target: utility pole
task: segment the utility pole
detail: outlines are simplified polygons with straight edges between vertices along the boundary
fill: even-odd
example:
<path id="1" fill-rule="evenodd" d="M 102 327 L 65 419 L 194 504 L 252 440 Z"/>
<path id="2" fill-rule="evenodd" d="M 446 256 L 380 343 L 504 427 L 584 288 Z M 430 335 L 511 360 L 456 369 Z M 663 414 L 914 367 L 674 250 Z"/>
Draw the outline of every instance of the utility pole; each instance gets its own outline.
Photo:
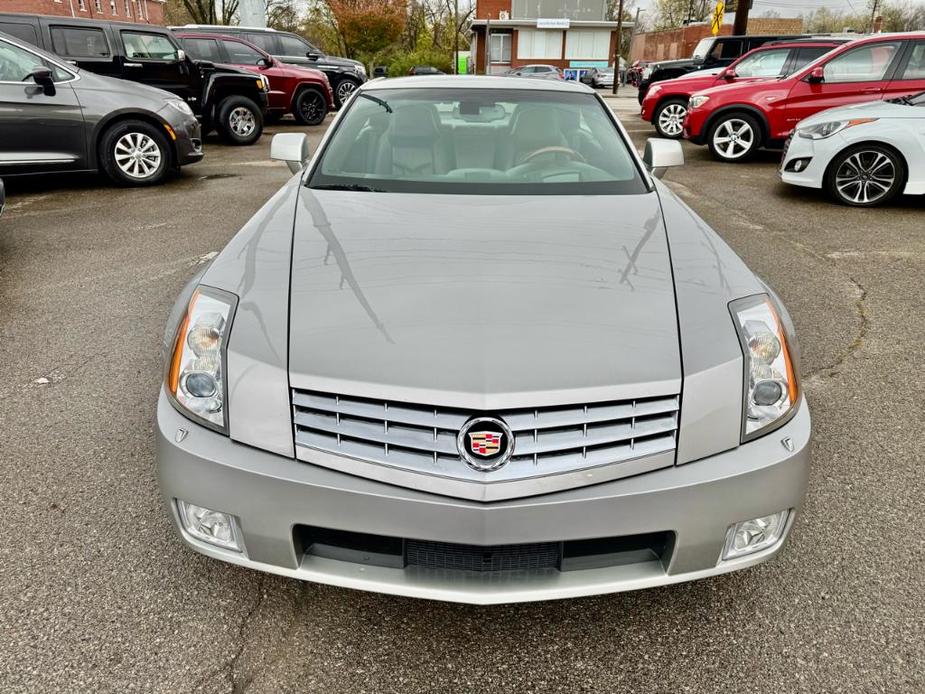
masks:
<path id="1" fill-rule="evenodd" d="M 454 67 L 453 74 L 459 74 L 459 50 L 458 43 L 459 25 L 458 0 L 454 0 Z"/>
<path id="2" fill-rule="evenodd" d="M 617 24 L 617 35 L 615 45 L 614 76 L 612 88 L 612 92 L 615 96 L 618 91 L 620 59 L 620 51 L 622 40 L 623 11 L 624 7 L 624 0 L 619 0 Z"/>
<path id="3" fill-rule="evenodd" d="M 872 5 L 871 17 L 870 22 L 870 33 L 874 33 L 875 29 L 876 15 L 879 4 L 879 0 L 873 0 Z"/>
<path id="4" fill-rule="evenodd" d="M 736 0 L 736 7 L 733 31 L 733 35 L 745 35 L 747 32 L 748 17 L 750 6 L 750 0 Z"/>

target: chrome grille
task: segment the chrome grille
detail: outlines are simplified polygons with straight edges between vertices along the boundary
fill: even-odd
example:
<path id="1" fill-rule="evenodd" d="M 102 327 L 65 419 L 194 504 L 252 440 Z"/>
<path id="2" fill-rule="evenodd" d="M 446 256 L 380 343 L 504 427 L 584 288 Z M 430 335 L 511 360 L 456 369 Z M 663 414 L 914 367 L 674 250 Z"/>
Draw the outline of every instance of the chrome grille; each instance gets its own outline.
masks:
<path id="1" fill-rule="evenodd" d="M 292 390 L 292 398 L 296 445 L 300 447 L 414 471 L 451 477 L 489 481 L 505 480 L 551 474 L 628 461 L 673 451 L 676 445 L 679 399 L 677 395 L 641 399 L 533 409 L 512 409 L 487 413 L 505 421 L 514 434 L 514 455 L 505 467 L 490 473 L 475 471 L 468 467 L 459 455 L 456 442 L 459 431 L 470 418 L 487 414 L 480 411 L 444 408 L 396 402 L 371 400 L 310 391 Z"/>

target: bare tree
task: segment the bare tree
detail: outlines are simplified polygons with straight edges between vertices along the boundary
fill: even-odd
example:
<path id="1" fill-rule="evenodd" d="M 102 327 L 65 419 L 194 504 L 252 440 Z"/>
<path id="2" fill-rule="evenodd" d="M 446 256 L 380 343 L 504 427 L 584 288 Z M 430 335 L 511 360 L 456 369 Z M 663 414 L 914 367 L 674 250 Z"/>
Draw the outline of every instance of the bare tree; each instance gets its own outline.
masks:
<path id="1" fill-rule="evenodd" d="M 231 24 L 238 12 L 239 0 L 182 0 L 182 7 L 188 14 L 193 23 L 202 24 L 220 24 L 224 25 Z"/>

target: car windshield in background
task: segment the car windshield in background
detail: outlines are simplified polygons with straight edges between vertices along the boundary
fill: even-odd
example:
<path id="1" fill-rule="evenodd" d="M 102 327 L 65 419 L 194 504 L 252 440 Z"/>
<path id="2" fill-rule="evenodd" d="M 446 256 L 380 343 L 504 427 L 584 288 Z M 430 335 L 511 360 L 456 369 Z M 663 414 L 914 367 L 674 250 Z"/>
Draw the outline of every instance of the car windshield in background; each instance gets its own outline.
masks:
<path id="1" fill-rule="evenodd" d="M 381 89 L 362 91 L 350 105 L 328 143 L 307 184 L 310 188 L 387 192 L 526 195 L 537 194 L 589 195 L 642 193 L 648 190 L 632 155 L 609 114 L 595 95 L 541 90 L 445 88 Z"/>

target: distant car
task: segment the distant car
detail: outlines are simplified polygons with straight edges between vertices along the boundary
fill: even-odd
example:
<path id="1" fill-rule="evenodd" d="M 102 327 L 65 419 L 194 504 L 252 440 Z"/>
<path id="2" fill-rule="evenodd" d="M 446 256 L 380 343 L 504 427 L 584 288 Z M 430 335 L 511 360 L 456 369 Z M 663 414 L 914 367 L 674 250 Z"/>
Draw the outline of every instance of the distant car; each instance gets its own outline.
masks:
<path id="1" fill-rule="evenodd" d="M 422 75 L 441 75 L 446 73 L 432 66 L 414 66 L 409 69 L 407 74 L 411 76 Z"/>
<path id="2" fill-rule="evenodd" d="M 259 47 L 283 63 L 309 67 L 322 71 L 328 78 L 335 95 L 335 106 L 339 109 L 356 88 L 367 80 L 364 64 L 358 61 L 326 54 L 303 37 L 295 33 L 276 30 L 264 27 L 187 24 L 181 27 L 170 27 L 177 32 L 205 32 L 240 37 Z"/>
<path id="3" fill-rule="evenodd" d="M 606 68 L 591 68 L 580 76 L 580 81 L 594 88 L 612 87 L 614 80 L 614 67 L 608 67 Z"/>
<path id="4" fill-rule="evenodd" d="M 226 143 L 234 145 L 250 145 L 260 139 L 263 126 L 263 114 L 267 104 L 268 85 L 265 79 L 231 66 L 218 66 L 208 61 L 192 61 L 171 32 L 160 26 L 95 19 L 82 19 L 64 16 L 48 16 L 0 13 L 0 30 L 54 54 L 82 70 L 144 84 L 171 92 L 184 101 L 201 121 L 204 134 L 215 130 Z"/>
<path id="5" fill-rule="evenodd" d="M 784 78 L 732 84 L 710 88 L 692 95 L 684 122 L 684 135 L 694 144 L 706 144 L 715 159 L 725 162 L 747 161 L 763 146 L 780 146 L 799 122 L 819 112 L 835 107 L 912 95 L 925 90 L 925 31 L 896 34 L 880 34 L 855 40 L 836 48 L 814 62 Z"/>
<path id="6" fill-rule="evenodd" d="M 200 125 L 189 106 L 174 94 L 131 81 L 106 77 L 83 70 L 25 42 L 0 33 L 0 175 L 11 175 L 56 172 L 77 172 L 102 170 L 116 183 L 129 186 L 151 185 L 163 181 L 171 170 L 199 161 L 203 156 Z"/>
<path id="7" fill-rule="evenodd" d="M 810 41 L 777 42 L 766 44 L 749 52 L 725 68 L 694 72 L 672 79 L 656 83 L 650 86 L 643 101 L 640 115 L 643 120 L 651 122 L 661 137 L 676 139 L 681 137 L 683 120 L 687 112 L 688 102 L 692 94 L 714 86 L 785 76 L 815 60 L 837 46 L 849 41 L 843 37 Z"/>
<path id="8" fill-rule="evenodd" d="M 562 73 L 557 67 L 550 65 L 538 64 L 536 65 L 527 65 L 514 68 L 504 73 L 505 76 L 520 77 L 525 77 L 539 79 L 562 80 Z"/>
<path id="9" fill-rule="evenodd" d="M 269 84 L 267 120 L 272 122 L 280 119 L 287 113 L 292 113 L 297 122 L 307 125 L 317 125 L 323 122 L 328 112 L 334 109 L 334 96 L 329 81 L 323 72 L 312 68 L 285 64 L 258 47 L 238 37 L 192 32 L 176 32 L 177 37 L 183 47 L 192 57 L 217 63 L 230 64 L 267 78 Z"/>
<path id="10" fill-rule="evenodd" d="M 925 195 L 925 91 L 916 95 L 883 102 L 874 102 L 827 110 L 800 122 L 785 151 L 780 171 L 781 179 L 791 185 L 825 189 L 835 200 L 850 206 L 870 207 L 887 203 L 901 193 Z"/>

